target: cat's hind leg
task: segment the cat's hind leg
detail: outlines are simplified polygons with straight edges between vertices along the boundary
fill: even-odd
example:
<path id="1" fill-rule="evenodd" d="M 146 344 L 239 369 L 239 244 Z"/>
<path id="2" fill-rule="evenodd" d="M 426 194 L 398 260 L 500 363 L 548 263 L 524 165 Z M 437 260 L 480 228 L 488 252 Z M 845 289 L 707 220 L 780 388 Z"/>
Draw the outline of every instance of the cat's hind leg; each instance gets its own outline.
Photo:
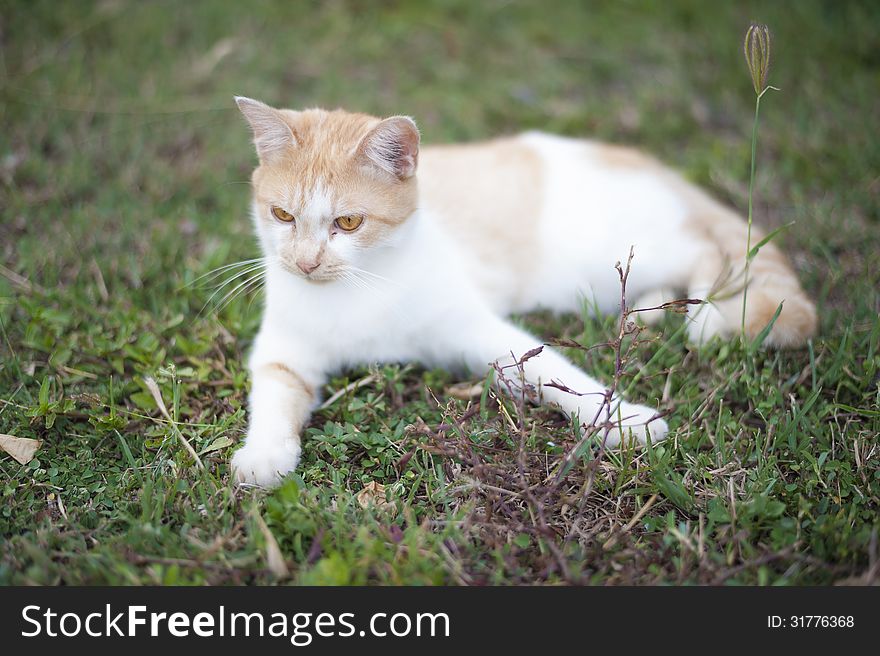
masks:
<path id="1" fill-rule="evenodd" d="M 606 445 L 618 446 L 623 438 L 631 437 L 644 445 L 649 434 L 653 442 L 665 439 L 669 428 L 655 408 L 629 403 L 615 396 L 607 403 L 606 386 L 586 374 L 557 351 L 542 344 L 541 340 L 517 328 L 507 321 L 488 314 L 472 325 L 468 335 L 460 335 L 454 342 L 466 365 L 474 372 L 484 373 L 493 361 L 503 366 L 512 364 L 537 347 L 542 347 L 540 352 L 522 363 L 522 371 L 512 367 L 505 370 L 508 380 L 515 385 L 521 384 L 520 377 L 534 390 L 535 401 L 548 402 L 556 405 L 569 416 L 576 416 L 582 426 L 601 425 L 609 421 L 613 425 L 608 432 Z M 569 392 L 546 383 L 557 383 L 573 391 Z M 598 431 L 600 439 L 604 432 Z"/>
<path id="2" fill-rule="evenodd" d="M 742 261 L 734 263 L 721 252 L 711 252 L 696 268 L 688 292 L 689 297 L 708 301 L 701 305 L 688 306 L 687 330 L 691 343 L 702 344 L 716 336 L 729 338 L 745 330 L 746 339 L 753 340 L 776 318 L 763 344 L 773 347 L 795 347 L 802 344 L 815 333 L 817 321 L 815 306 L 805 294 L 793 272 L 778 249 L 772 244 L 766 244 L 752 262 L 748 274 L 748 290 L 743 294 L 746 278 Z M 745 316 L 743 322 L 743 305 L 745 301 Z"/>

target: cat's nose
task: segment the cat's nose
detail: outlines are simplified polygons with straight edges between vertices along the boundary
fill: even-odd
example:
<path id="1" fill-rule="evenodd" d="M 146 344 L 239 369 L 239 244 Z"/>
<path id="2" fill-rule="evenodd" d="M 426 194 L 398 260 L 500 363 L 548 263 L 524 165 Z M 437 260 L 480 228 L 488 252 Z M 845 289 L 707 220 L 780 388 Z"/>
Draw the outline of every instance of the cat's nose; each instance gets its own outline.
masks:
<path id="1" fill-rule="evenodd" d="M 309 274 L 319 267 L 320 263 L 316 260 L 310 260 L 303 258 L 299 258 L 295 261 L 298 267 L 304 273 L 308 275 Z"/>

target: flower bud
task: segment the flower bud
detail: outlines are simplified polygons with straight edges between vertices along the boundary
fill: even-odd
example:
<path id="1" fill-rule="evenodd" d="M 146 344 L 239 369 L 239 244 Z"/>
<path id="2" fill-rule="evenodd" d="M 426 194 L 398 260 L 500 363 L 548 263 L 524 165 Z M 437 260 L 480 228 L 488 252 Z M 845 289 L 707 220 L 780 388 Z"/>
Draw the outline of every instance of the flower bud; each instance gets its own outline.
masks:
<path id="1" fill-rule="evenodd" d="M 752 24 L 747 31 L 744 42 L 744 54 L 752 79 L 754 90 L 759 96 L 766 88 L 770 64 L 770 33 L 768 27 L 762 24 Z"/>

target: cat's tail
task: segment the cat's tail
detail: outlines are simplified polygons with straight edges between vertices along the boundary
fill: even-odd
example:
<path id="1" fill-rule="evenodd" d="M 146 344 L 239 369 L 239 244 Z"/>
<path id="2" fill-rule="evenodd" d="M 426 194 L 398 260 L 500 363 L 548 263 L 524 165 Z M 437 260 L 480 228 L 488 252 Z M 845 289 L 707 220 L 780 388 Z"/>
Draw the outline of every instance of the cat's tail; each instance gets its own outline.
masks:
<path id="1" fill-rule="evenodd" d="M 748 234 L 747 224 L 739 215 L 702 194 L 697 203 L 699 210 L 692 219 L 693 229 L 700 235 L 705 247 L 690 282 L 688 293 L 690 297 L 705 299 L 708 304 L 690 307 L 688 332 L 693 341 L 702 342 L 716 334 L 729 336 L 740 332 L 743 326 L 743 298 L 745 293 L 745 334 L 752 341 L 772 322 L 772 326 L 763 343 L 773 347 L 795 347 L 803 345 L 817 330 L 817 316 L 815 306 L 802 288 L 795 273 L 783 254 L 771 241 L 763 245 L 750 263 L 746 280 L 745 265 Z M 764 238 L 765 234 L 753 225 L 750 244 L 753 248 Z"/>

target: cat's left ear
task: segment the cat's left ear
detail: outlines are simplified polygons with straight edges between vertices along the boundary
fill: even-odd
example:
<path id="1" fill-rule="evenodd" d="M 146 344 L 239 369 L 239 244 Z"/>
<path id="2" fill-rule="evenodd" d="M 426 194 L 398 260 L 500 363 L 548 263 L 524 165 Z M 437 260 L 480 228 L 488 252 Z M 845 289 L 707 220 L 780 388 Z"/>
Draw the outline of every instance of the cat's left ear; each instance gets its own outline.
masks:
<path id="1" fill-rule="evenodd" d="M 383 120 L 364 137 L 359 146 L 359 152 L 372 164 L 402 180 L 412 177 L 417 169 L 420 138 L 419 131 L 412 118 L 404 116 L 395 116 Z"/>

